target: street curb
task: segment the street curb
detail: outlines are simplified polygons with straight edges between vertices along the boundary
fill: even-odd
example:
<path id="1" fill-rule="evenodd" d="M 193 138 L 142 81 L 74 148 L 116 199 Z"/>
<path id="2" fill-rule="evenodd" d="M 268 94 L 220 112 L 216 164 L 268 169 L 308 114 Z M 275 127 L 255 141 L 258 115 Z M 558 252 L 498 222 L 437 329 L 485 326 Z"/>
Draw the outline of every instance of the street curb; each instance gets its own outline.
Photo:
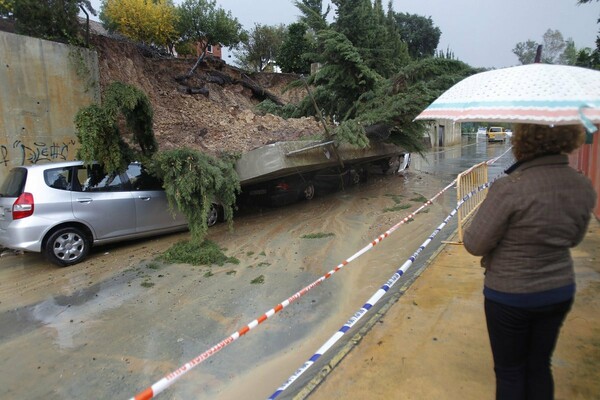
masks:
<path id="1" fill-rule="evenodd" d="M 362 340 L 366 335 L 382 318 L 387 312 L 402 296 L 427 267 L 428 268 L 447 245 L 452 244 L 442 240 L 441 244 L 438 248 L 420 268 L 414 273 L 410 279 L 395 292 L 376 314 L 371 317 L 359 331 L 332 357 L 331 361 L 320 370 L 293 398 L 293 400 L 303 400 L 309 397 L 312 392 L 318 387 L 335 368 Z M 458 232 L 457 228 L 448 238 L 448 240 L 455 237 Z"/>

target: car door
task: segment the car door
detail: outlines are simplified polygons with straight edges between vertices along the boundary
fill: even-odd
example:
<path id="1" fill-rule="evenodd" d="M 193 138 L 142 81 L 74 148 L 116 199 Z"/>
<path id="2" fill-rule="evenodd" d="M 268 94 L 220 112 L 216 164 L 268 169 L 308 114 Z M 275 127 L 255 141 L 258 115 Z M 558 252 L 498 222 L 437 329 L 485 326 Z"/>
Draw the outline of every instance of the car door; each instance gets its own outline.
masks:
<path id="1" fill-rule="evenodd" d="M 135 203 L 136 223 L 136 232 L 141 233 L 167 231 L 179 228 L 185 228 L 187 225 L 187 221 L 181 212 L 174 213 L 170 210 L 167 198 L 161 182 L 156 178 L 148 173 L 146 169 L 139 163 L 131 163 L 127 169 L 126 174 L 131 184 L 131 193 Z"/>
<path id="2" fill-rule="evenodd" d="M 136 231 L 136 218 L 135 203 L 125 175 L 116 173 L 106 174 L 99 165 L 94 164 L 90 166 L 78 166 L 75 181 L 71 195 L 73 212 L 76 218 L 86 223 L 93 231 L 95 240 L 103 240 L 123 236 L 133 235 Z"/>

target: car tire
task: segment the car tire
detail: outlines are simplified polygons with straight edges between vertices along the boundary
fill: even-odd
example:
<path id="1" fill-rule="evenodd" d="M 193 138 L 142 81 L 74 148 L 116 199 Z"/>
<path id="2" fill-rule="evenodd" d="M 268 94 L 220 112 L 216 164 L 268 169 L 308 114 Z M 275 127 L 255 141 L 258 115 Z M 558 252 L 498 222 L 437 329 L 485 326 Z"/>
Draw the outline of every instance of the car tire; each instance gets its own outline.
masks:
<path id="1" fill-rule="evenodd" d="M 351 181 L 353 185 L 358 185 L 361 181 L 361 174 L 360 170 L 358 171 L 353 169 L 351 170 L 350 171 L 351 177 Z"/>
<path id="2" fill-rule="evenodd" d="M 214 226 L 219 220 L 219 209 L 218 205 L 213 203 L 210 208 L 207 217 L 207 226 L 210 227 Z"/>
<path id="3" fill-rule="evenodd" d="M 308 182 L 305 186 L 303 191 L 302 194 L 304 199 L 306 200 L 310 200 L 314 198 L 315 192 L 314 184 L 312 182 Z"/>
<path id="4" fill-rule="evenodd" d="M 76 227 L 67 227 L 58 230 L 51 234 L 46 242 L 44 251 L 47 259 L 51 262 L 62 267 L 73 265 L 82 261 L 88 254 L 91 248 L 89 237 Z"/>

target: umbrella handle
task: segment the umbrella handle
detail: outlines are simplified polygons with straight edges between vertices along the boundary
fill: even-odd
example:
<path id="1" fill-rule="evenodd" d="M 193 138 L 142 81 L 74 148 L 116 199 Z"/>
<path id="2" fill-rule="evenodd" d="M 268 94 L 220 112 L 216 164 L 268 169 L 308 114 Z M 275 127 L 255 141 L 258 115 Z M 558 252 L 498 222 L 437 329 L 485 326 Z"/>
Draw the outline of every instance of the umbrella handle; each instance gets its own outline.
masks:
<path id="1" fill-rule="evenodd" d="M 585 108 L 589 108 L 590 106 L 586 104 L 579 107 L 579 117 L 586 130 L 586 144 L 588 144 L 592 143 L 592 134 L 596 132 L 597 130 L 596 126 L 593 124 L 591 120 L 584 115 L 583 110 Z"/>

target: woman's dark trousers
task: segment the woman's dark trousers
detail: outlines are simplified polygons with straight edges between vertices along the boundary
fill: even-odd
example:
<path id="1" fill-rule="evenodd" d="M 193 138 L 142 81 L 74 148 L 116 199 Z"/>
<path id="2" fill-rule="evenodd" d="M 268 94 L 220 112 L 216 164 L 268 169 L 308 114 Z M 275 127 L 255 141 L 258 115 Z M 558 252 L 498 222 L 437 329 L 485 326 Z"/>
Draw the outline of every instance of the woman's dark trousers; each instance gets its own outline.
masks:
<path id="1" fill-rule="evenodd" d="M 496 400 L 552 400 L 554 396 L 554 387 L 551 368 L 551 357 L 555 347 L 561 326 L 574 300 L 537 308 L 521 308 L 509 306 L 485 299 L 485 310 L 488 332 L 493 355 L 496 380 Z"/>

